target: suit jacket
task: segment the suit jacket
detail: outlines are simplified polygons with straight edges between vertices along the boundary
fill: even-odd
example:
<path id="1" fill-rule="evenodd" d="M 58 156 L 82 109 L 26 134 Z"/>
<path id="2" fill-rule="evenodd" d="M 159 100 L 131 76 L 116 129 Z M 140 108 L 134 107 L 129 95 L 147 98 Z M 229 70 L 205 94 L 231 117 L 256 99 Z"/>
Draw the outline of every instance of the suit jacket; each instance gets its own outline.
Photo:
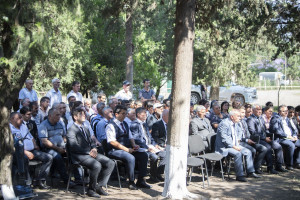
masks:
<path id="1" fill-rule="evenodd" d="M 141 147 L 141 148 L 145 148 L 147 149 L 149 148 L 146 143 L 146 140 L 144 138 L 143 131 L 139 121 L 138 120 L 134 120 L 131 124 L 130 129 L 132 136 L 135 141 L 135 143 Z M 143 125 L 144 127 L 150 143 L 151 144 L 155 146 L 156 144 L 156 143 L 152 137 L 149 131 L 149 128 L 147 124 L 145 122 Z"/>
<path id="2" fill-rule="evenodd" d="M 200 135 L 204 141 L 207 141 L 207 136 L 210 134 L 214 134 L 214 130 L 213 130 L 209 120 L 206 118 L 202 119 L 198 117 L 196 117 L 192 119 L 190 123 L 190 135 Z"/>
<path id="3" fill-rule="evenodd" d="M 279 138 L 282 139 L 288 136 L 287 135 L 285 132 L 284 133 L 282 118 L 280 115 L 273 116 L 270 122 L 270 132 L 274 134 L 275 138 Z M 292 135 L 293 136 L 297 136 L 297 132 L 293 129 L 288 118 L 286 118 L 287 124 L 291 131 Z"/>
<path id="4" fill-rule="evenodd" d="M 267 135 L 267 133 L 264 121 L 261 117 L 257 118 L 253 113 L 247 120 L 248 129 L 251 135 L 255 135 L 260 137 L 261 140 L 265 140 Z"/>
<path id="5" fill-rule="evenodd" d="M 67 134 L 67 147 L 69 151 L 68 154 L 70 154 L 73 163 L 80 163 L 85 160 L 91 157 L 89 154 L 91 150 L 91 149 L 96 148 L 96 146 L 95 142 L 91 139 L 89 131 L 86 127 L 82 126 L 87 136 L 87 139 L 85 136 L 83 132 L 73 123 L 73 125 L 68 129 Z"/>
<path id="6" fill-rule="evenodd" d="M 152 132 L 151 134 L 156 143 L 160 146 L 164 148 L 165 148 L 165 146 L 167 138 L 167 131 L 166 133 L 164 122 L 161 120 L 160 120 L 155 123 L 154 123 L 152 128 Z"/>
<path id="7" fill-rule="evenodd" d="M 249 139 L 251 135 L 250 134 L 247 124 L 245 119 L 242 119 L 238 124 L 242 130 L 242 134 L 241 139 L 242 142 L 247 142 L 247 139 Z"/>
<path id="8" fill-rule="evenodd" d="M 215 145 L 215 151 L 223 155 L 223 156 L 227 156 L 228 155 L 228 151 L 227 148 L 231 148 L 234 146 L 233 141 L 233 139 L 231 127 L 231 122 L 230 118 L 227 118 L 223 120 L 222 121 L 219 125 L 217 132 L 216 140 Z M 239 140 L 241 139 L 242 131 L 239 125 L 237 123 L 235 126 L 236 139 Z"/>

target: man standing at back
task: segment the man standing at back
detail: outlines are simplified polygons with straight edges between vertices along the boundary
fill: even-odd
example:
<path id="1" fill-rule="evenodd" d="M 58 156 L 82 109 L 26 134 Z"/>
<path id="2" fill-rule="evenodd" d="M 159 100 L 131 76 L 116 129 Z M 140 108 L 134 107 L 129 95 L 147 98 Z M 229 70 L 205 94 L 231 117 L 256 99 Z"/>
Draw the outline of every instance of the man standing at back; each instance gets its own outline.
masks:
<path id="1" fill-rule="evenodd" d="M 115 96 L 115 98 L 123 100 L 128 100 L 132 99 L 132 93 L 130 91 L 130 87 L 131 85 L 129 81 L 125 80 L 123 83 L 123 89 L 118 92 Z"/>
<path id="2" fill-rule="evenodd" d="M 37 94 L 35 90 L 31 89 L 33 88 L 33 84 L 34 84 L 33 80 L 29 79 L 27 80 L 26 80 L 25 84 L 25 88 L 21 89 L 19 93 L 19 101 L 21 102 L 22 99 L 28 98 L 30 101 L 31 102 L 37 102 L 38 100 Z M 22 108 L 22 106 L 20 103 L 20 108 Z"/>
<path id="3" fill-rule="evenodd" d="M 74 81 L 72 84 L 72 90 L 68 93 L 67 98 L 68 100 L 70 96 L 74 96 L 76 99 L 76 101 L 80 101 L 83 102 L 83 98 L 81 93 L 79 92 L 80 88 L 80 82 L 78 81 Z"/>
<path id="4" fill-rule="evenodd" d="M 150 80 L 148 79 L 144 79 L 143 82 L 144 83 L 144 87 L 143 89 L 139 91 L 139 99 L 143 102 L 149 100 L 156 100 L 155 96 L 155 92 L 151 89 L 150 88 Z"/>
<path id="5" fill-rule="evenodd" d="M 60 85 L 60 80 L 58 78 L 54 78 L 52 81 L 53 88 L 47 92 L 46 96 L 50 99 L 49 109 L 50 107 L 51 109 L 54 103 L 58 103 L 62 102 L 62 95 L 59 89 Z"/>

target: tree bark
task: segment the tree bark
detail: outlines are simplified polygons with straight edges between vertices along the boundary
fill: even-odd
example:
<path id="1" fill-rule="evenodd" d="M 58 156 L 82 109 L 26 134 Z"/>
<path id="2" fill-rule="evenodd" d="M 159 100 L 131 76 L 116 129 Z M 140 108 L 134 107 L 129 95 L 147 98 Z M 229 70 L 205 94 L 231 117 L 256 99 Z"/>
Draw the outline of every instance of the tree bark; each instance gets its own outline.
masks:
<path id="1" fill-rule="evenodd" d="M 173 199 L 192 198 L 197 198 L 197 196 L 189 192 L 186 187 L 187 157 L 188 151 L 188 137 L 189 115 L 192 76 L 193 54 L 193 43 L 195 35 L 195 0 L 178 0 L 176 6 L 176 21 L 175 30 L 174 53 L 174 61 L 172 87 L 172 95 L 169 121 L 168 125 L 167 154 L 167 163 L 165 167 L 165 181 L 162 196 Z"/>
<path id="2" fill-rule="evenodd" d="M 133 69 L 134 65 L 133 60 L 133 25 L 132 19 L 133 9 L 133 0 L 129 2 L 131 2 L 131 4 L 126 13 L 126 25 L 125 23 L 126 29 L 126 80 L 127 80 L 133 85 Z M 132 91 L 133 86 L 130 89 Z"/>
<path id="3" fill-rule="evenodd" d="M 218 100 L 219 98 L 219 85 L 217 86 L 212 85 L 210 89 L 210 100 Z"/>

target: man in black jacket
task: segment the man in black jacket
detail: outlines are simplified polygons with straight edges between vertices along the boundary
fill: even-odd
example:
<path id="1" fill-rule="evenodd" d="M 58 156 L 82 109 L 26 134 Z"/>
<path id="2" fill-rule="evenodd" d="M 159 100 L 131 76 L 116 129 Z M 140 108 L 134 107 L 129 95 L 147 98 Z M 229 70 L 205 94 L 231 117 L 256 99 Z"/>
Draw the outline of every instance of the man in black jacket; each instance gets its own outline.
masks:
<path id="1" fill-rule="evenodd" d="M 152 134 L 151 134 L 156 143 L 161 147 L 165 148 L 166 147 L 167 137 L 167 127 L 169 112 L 169 110 L 165 109 L 162 114 L 162 119 L 153 124 L 152 130 Z"/>
<path id="2" fill-rule="evenodd" d="M 105 156 L 97 153 L 96 143 L 91 139 L 90 134 L 88 129 L 83 126 L 83 123 L 86 119 L 84 110 L 81 106 L 72 111 L 72 116 L 75 123 L 68 129 L 67 136 L 67 147 L 70 153 L 71 157 L 73 163 L 78 163 L 83 166 L 90 170 L 90 177 L 89 188 L 87 194 L 88 196 L 95 197 L 99 198 L 101 196 L 97 194 L 109 195 L 101 188 L 106 185 L 115 166 L 114 162 Z M 97 185 L 98 176 L 100 176 L 98 184 Z"/>

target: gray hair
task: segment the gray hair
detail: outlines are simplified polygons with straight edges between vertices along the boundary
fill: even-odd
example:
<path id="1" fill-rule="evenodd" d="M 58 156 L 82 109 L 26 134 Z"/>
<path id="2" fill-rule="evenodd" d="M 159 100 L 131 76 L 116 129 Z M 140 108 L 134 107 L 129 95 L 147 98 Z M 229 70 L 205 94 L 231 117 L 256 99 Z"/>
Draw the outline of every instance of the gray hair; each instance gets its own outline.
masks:
<path id="1" fill-rule="evenodd" d="M 258 104 L 253 104 L 252 107 L 253 111 L 255 108 L 255 111 L 257 107 L 263 108 Z"/>
<path id="2" fill-rule="evenodd" d="M 52 106 L 52 108 L 56 109 L 62 104 L 60 103 L 54 103 Z"/>
<path id="3" fill-rule="evenodd" d="M 206 108 L 202 105 L 198 105 L 200 106 L 197 106 L 195 110 L 196 112 L 200 112 L 202 110 L 206 110 Z"/>
<path id="4" fill-rule="evenodd" d="M 230 111 L 229 114 L 230 117 L 241 113 L 240 112 L 238 109 L 234 109 Z"/>
<path id="5" fill-rule="evenodd" d="M 132 108 L 128 108 L 127 111 L 127 113 L 129 113 L 134 110 L 134 111 L 136 110 Z"/>
<path id="6" fill-rule="evenodd" d="M 102 111 L 103 113 L 108 110 L 111 109 L 109 110 L 113 110 L 109 107 L 107 106 L 103 108 Z"/>
<path id="7" fill-rule="evenodd" d="M 30 103 L 30 99 L 29 98 L 25 98 L 21 100 L 21 105 L 25 105 L 24 104 L 26 101 L 27 99 Z"/>
<path id="8" fill-rule="evenodd" d="M 61 80 L 57 78 L 53 78 L 55 79 L 52 79 L 52 84 L 58 81 L 59 81 Z"/>
<path id="9" fill-rule="evenodd" d="M 284 105 L 280 105 L 278 108 L 278 112 L 281 111 L 282 108 L 287 107 L 287 106 L 283 104 Z"/>
<path id="10" fill-rule="evenodd" d="M 108 103 L 108 105 L 110 105 L 114 103 L 114 101 L 118 101 L 117 100 L 116 98 L 111 98 Z"/>

